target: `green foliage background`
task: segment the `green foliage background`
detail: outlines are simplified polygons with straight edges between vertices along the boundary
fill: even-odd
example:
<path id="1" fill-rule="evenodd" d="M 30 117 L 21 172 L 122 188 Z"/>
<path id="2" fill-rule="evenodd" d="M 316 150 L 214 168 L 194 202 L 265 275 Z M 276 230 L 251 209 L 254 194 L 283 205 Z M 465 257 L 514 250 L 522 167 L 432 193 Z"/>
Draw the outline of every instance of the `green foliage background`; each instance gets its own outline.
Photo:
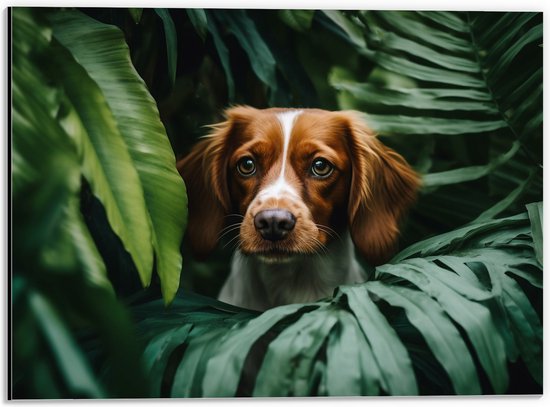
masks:
<path id="1" fill-rule="evenodd" d="M 467 394 L 542 391 L 542 202 L 542 141 L 542 13 L 409 12 L 281 10 L 121 9 L 13 9 L 12 160 L 13 269 L 11 282 L 13 335 L 13 398 L 289 395 Z M 374 270 L 372 281 L 356 287 L 340 287 L 332 299 L 277 308 L 261 315 L 222 304 L 191 292 L 215 296 L 228 270 L 230 251 L 221 247 L 209 263 L 196 263 L 183 248 L 183 273 L 180 246 L 186 219 L 186 190 L 175 169 L 175 157 L 184 154 L 229 105 L 240 102 L 258 107 L 281 106 L 360 110 L 385 143 L 397 149 L 424 177 L 424 188 L 402 231 L 401 251 L 389 263 Z"/>

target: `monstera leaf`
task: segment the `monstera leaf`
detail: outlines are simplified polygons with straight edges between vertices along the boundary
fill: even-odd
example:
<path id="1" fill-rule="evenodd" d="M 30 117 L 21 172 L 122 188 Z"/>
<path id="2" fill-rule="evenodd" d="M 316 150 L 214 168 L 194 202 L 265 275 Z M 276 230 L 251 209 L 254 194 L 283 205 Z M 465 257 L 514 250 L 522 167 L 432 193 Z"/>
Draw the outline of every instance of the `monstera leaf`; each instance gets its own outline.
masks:
<path id="1" fill-rule="evenodd" d="M 175 301 L 171 310 L 162 311 L 162 305 L 154 302 L 134 307 L 139 329 L 148 343 L 145 353 L 151 376 L 155 378 L 152 393 L 155 397 L 310 396 L 457 394 L 505 393 L 510 387 L 508 367 L 520 360 L 525 364 L 533 380 L 540 384 L 542 379 L 542 329 L 539 308 L 532 305 L 541 298 L 542 270 L 533 247 L 539 244 L 540 219 L 531 219 L 524 212 L 516 216 L 476 223 L 417 243 L 398 254 L 391 263 L 377 268 L 375 279 L 364 284 L 338 287 L 333 298 L 310 304 L 296 304 L 274 308 L 259 315 L 198 297 L 187 295 Z M 532 204 L 528 213 L 540 210 L 542 204 Z M 486 376 L 490 385 L 482 385 Z"/>
<path id="2" fill-rule="evenodd" d="M 479 218 L 489 219 L 506 210 L 517 211 L 527 201 L 540 199 L 542 188 L 541 154 L 542 130 L 542 17 L 540 13 L 404 12 L 360 12 L 347 22 L 364 35 L 364 41 L 359 43 L 348 27 L 340 33 L 376 66 L 367 78 L 352 77 L 345 69 L 335 67 L 329 81 L 339 93 L 340 107 L 365 111 L 367 121 L 390 143 L 394 143 L 424 175 L 424 192 L 418 210 L 423 220 L 443 222 L 445 218 L 454 220 L 453 226 Z M 484 189 L 486 193 L 467 195 L 474 190 Z M 422 228 L 418 221 L 415 227 Z"/>

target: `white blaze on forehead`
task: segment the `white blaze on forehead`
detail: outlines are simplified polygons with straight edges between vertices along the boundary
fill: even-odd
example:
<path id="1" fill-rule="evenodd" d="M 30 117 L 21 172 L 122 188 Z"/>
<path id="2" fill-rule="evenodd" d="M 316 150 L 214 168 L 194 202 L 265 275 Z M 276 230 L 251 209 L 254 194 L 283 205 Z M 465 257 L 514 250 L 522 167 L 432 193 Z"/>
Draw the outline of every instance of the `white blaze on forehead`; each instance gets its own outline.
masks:
<path id="1" fill-rule="evenodd" d="M 283 153 L 281 171 L 275 182 L 271 184 L 261 191 L 258 196 L 263 198 L 268 197 L 278 197 L 285 193 L 298 197 L 298 193 L 296 191 L 285 179 L 285 170 L 292 130 L 296 119 L 302 112 L 300 109 L 277 114 L 277 118 L 281 124 L 283 139 Z"/>

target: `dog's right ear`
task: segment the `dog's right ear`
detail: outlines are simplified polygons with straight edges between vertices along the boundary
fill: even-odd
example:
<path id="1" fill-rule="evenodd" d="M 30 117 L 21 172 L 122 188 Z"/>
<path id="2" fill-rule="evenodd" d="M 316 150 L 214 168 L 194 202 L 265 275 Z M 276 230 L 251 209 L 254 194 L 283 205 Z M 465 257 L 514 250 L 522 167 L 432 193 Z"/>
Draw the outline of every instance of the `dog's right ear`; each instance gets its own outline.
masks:
<path id="1" fill-rule="evenodd" d="M 199 258 L 204 258 L 215 248 L 220 233 L 225 223 L 225 215 L 231 213 L 231 203 L 227 181 L 227 161 L 233 147 L 231 142 L 232 136 L 255 110 L 249 107 L 239 106 L 225 111 L 226 120 L 211 127 L 212 131 L 193 147 L 189 154 L 177 162 L 177 169 L 186 183 L 188 202 L 188 224 L 186 234 L 186 239 L 194 254 Z"/>

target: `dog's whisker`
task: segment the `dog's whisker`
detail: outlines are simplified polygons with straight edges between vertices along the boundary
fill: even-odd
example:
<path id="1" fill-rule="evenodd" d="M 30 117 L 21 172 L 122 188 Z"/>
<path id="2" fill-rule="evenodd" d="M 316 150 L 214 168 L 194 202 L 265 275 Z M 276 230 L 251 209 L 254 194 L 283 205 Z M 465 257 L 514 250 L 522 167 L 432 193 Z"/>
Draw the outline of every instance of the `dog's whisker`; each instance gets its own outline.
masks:
<path id="1" fill-rule="evenodd" d="M 232 217 L 237 217 L 243 219 L 244 219 L 244 215 L 243 215 L 236 213 L 232 213 L 234 214 L 230 214 L 223 216 L 227 218 Z"/>
<path id="2" fill-rule="evenodd" d="M 236 225 L 232 225 L 223 229 L 222 229 L 221 233 L 222 232 L 218 239 L 218 240 L 222 237 L 228 233 L 229 233 L 236 230 L 240 229 L 241 225 L 242 224 L 238 224 Z"/>
<path id="3" fill-rule="evenodd" d="M 340 242 L 344 243 L 343 239 L 341 238 L 340 234 L 333 229 L 325 225 L 317 224 L 315 224 L 315 225 L 319 230 L 324 232 L 328 235 L 339 240 Z"/>
<path id="4" fill-rule="evenodd" d="M 223 247 L 223 248 L 227 248 L 226 247 L 240 237 L 238 236 L 240 235 L 236 235 L 236 236 L 230 239 Z"/>

